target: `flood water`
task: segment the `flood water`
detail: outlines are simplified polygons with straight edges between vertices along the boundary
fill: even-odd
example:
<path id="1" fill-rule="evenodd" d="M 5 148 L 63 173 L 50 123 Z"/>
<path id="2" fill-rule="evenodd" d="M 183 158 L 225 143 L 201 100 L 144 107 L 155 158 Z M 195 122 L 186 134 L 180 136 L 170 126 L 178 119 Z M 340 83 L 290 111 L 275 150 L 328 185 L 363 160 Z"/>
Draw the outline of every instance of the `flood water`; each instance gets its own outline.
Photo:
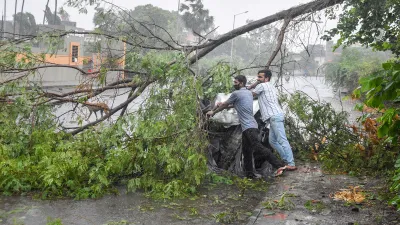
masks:
<path id="1" fill-rule="evenodd" d="M 325 81 L 323 77 L 292 77 L 288 82 L 283 79 L 283 87 L 279 89 L 286 93 L 293 93 L 296 91 L 301 91 L 305 93 L 315 100 L 327 102 L 331 103 L 336 110 L 340 111 L 342 110 L 351 112 L 350 122 L 354 122 L 359 113 L 353 110 L 354 106 L 354 103 L 341 100 L 344 96 L 339 96 L 340 92 L 334 92 L 331 87 L 325 84 Z M 89 118 L 89 110 L 80 104 L 74 112 L 68 112 L 75 107 L 75 103 L 66 103 L 56 107 L 55 115 L 60 118 L 60 122 L 63 123 L 63 126 L 69 128 L 78 126 L 78 121 L 82 119 L 82 126 L 97 119 L 95 118 L 100 118 L 100 112 L 97 112 L 97 116 L 93 113 Z M 95 102 L 106 103 L 109 107 L 111 109 L 124 102 L 128 97 L 128 93 L 130 89 L 126 88 L 127 89 L 113 90 L 108 90 L 92 99 L 88 102 Z M 132 113 L 139 109 L 140 106 L 148 96 L 148 92 L 147 90 L 131 103 L 126 111 Z M 48 89 L 49 92 L 64 93 L 75 90 L 72 88 L 53 87 Z M 115 121 L 120 114 L 120 111 L 111 116 L 111 121 Z"/>

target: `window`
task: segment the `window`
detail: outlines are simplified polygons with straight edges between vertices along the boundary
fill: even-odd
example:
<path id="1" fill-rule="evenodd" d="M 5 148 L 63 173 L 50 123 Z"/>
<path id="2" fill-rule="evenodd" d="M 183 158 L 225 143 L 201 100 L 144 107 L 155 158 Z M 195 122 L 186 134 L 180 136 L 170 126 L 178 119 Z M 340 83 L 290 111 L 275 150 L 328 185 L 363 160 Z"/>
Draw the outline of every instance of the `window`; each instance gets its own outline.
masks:
<path id="1" fill-rule="evenodd" d="M 78 60 L 78 54 L 79 50 L 78 46 L 73 45 L 72 48 L 72 62 L 77 62 Z"/>

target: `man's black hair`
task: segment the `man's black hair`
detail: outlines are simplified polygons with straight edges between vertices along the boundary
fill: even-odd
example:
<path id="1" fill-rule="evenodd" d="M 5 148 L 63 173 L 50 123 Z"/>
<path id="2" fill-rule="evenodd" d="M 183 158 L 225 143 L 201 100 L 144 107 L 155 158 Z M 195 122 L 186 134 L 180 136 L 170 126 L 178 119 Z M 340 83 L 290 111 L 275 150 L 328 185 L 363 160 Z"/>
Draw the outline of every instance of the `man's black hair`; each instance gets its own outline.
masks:
<path id="1" fill-rule="evenodd" d="M 245 87 L 247 83 L 247 78 L 243 75 L 237 75 L 234 79 L 238 80 L 241 84 L 242 82 Z"/>
<path id="2" fill-rule="evenodd" d="M 272 73 L 271 70 L 267 69 L 264 69 L 257 72 L 259 73 L 257 74 L 264 73 L 264 77 L 267 78 L 267 77 L 270 78 L 272 77 Z"/>

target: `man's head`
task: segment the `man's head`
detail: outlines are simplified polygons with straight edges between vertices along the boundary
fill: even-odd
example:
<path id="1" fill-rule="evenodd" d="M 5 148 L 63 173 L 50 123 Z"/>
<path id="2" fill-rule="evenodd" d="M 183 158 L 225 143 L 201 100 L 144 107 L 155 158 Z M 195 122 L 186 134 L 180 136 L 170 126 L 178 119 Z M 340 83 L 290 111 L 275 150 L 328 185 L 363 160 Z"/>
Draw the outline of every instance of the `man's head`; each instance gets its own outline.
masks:
<path id="1" fill-rule="evenodd" d="M 257 80 L 262 83 L 267 82 L 269 82 L 271 78 L 272 74 L 272 73 L 269 69 L 266 69 L 258 71 Z"/>
<path id="2" fill-rule="evenodd" d="M 246 77 L 242 75 L 237 75 L 234 79 L 234 87 L 237 91 L 238 90 L 246 85 L 247 81 Z"/>

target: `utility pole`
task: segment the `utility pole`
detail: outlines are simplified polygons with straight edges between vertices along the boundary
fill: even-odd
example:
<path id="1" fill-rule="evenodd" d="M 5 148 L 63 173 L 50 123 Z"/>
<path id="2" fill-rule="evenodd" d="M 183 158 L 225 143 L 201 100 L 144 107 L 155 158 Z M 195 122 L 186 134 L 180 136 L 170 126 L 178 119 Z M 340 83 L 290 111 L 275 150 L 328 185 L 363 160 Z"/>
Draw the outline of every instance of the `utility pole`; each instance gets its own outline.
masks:
<path id="1" fill-rule="evenodd" d="M 4 10 L 2 13 L 2 19 L 1 34 L 1 39 L 3 39 L 4 35 Z"/>
<path id="2" fill-rule="evenodd" d="M 177 12 L 176 25 L 176 40 L 179 44 L 179 16 L 180 4 L 180 0 L 178 0 L 178 8 Z"/>
<path id="3" fill-rule="evenodd" d="M 4 18 L 3 22 L 4 20 L 3 32 L 7 31 L 6 30 L 7 22 L 7 0 L 4 0 Z"/>
<path id="4" fill-rule="evenodd" d="M 231 43 L 231 50 L 230 65 L 232 69 L 233 63 L 233 50 L 234 38 L 232 38 Z M 244 11 L 246 12 L 239 13 L 234 15 L 233 25 L 233 29 L 231 30 L 234 30 L 235 24 L 235 17 L 242 14 L 248 13 L 248 11 Z"/>
<path id="5" fill-rule="evenodd" d="M 6 37 L 5 31 L 6 33 L 6 29 L 7 21 L 6 23 L 7 16 L 6 18 L 7 4 L 7 0 L 4 0 L 4 10 L 3 25 L 3 37 Z"/>
<path id="6" fill-rule="evenodd" d="M 22 33 L 22 21 L 24 5 L 25 0 L 23 0 L 21 8 L 21 11 L 19 25 L 19 37 Z"/>
<path id="7" fill-rule="evenodd" d="M 55 6 L 54 19 L 54 23 L 56 23 L 57 19 L 56 21 L 57 17 L 57 0 L 55 0 Z"/>
<path id="8" fill-rule="evenodd" d="M 14 20 L 13 29 L 13 37 L 15 40 L 16 32 L 15 34 L 16 26 L 16 21 L 17 7 L 18 0 L 15 0 L 15 10 L 14 17 L 13 22 Z"/>

